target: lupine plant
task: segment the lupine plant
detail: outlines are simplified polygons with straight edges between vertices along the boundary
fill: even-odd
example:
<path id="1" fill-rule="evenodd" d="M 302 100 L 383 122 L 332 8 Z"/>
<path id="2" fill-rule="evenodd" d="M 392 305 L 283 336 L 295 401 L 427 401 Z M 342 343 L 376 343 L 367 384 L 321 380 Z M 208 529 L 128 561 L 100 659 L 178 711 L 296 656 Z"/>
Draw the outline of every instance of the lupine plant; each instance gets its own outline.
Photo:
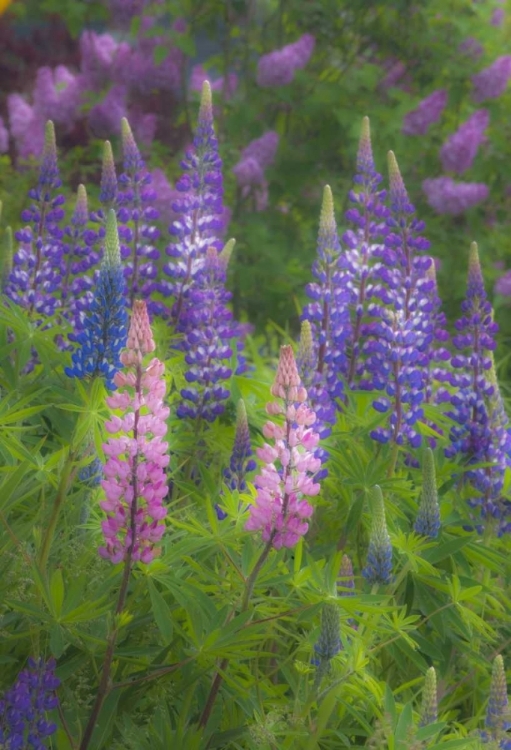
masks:
<path id="1" fill-rule="evenodd" d="M 494 356 L 497 329 L 475 246 L 470 249 L 467 293 L 459 320 L 451 326 L 443 312 L 425 227 L 408 194 L 394 154 L 390 152 L 388 187 L 377 169 L 367 118 L 363 122 L 354 183 L 343 224 L 334 216 L 335 191 L 324 188 L 316 253 L 309 247 L 312 275 L 303 309 L 300 341 L 284 331 L 278 347 L 256 335 L 243 336 L 230 308 L 228 265 L 235 241 L 225 241 L 221 149 L 214 131 L 211 86 L 203 86 L 196 134 L 182 165 L 166 263 L 160 264 L 166 239 L 152 230 L 154 196 L 129 124 L 122 122 L 124 170 L 117 181 L 111 145 L 105 144 L 99 191 L 81 185 L 67 217 L 63 213 L 53 127 L 48 124 L 39 181 L 30 193 L 29 228 L 14 233 L 21 250 L 10 255 L 11 233 L 7 231 L 0 315 L 0 539 L 3 573 L 0 583 L 0 745 L 6 748 L 104 750 L 355 748 L 434 750 L 509 746 L 505 660 L 509 655 L 510 568 L 509 549 L 509 425 Z M 313 49 L 307 37 L 274 55 L 279 71 L 262 66 L 266 87 L 298 73 Z M 57 284 L 46 284 L 58 263 L 64 268 Z"/>

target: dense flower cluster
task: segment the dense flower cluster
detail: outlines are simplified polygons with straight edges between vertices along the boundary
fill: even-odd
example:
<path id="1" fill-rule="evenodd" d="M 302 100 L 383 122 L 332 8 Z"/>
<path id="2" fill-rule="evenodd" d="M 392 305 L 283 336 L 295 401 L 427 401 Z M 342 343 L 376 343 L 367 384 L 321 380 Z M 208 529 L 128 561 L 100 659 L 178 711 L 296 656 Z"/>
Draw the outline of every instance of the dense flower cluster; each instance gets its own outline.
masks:
<path id="1" fill-rule="evenodd" d="M 115 563 L 127 559 L 149 563 L 157 553 L 156 546 L 165 531 L 164 517 L 168 511 L 162 503 L 168 491 L 165 469 L 169 462 L 168 443 L 163 440 L 169 409 L 164 403 L 165 390 L 164 365 L 155 357 L 144 367 L 144 357 L 155 349 L 145 302 L 135 300 L 126 348 L 120 356 L 125 369 L 116 373 L 114 381 L 119 390 L 107 399 L 108 407 L 122 412 L 122 416 L 113 416 L 104 426 L 112 436 L 103 447 L 107 457 L 102 484 L 106 498 L 99 504 L 109 517 L 101 523 L 106 543 L 98 550 L 101 556 Z"/>
<path id="2" fill-rule="evenodd" d="M 468 209 L 485 200 L 489 194 L 488 186 L 482 183 L 455 182 L 452 178 L 445 176 L 427 179 L 423 181 L 422 186 L 428 200 L 429 205 L 436 211 L 441 214 L 447 214 L 458 215 L 463 213 Z"/>
<path id="3" fill-rule="evenodd" d="M 277 371 L 271 394 L 283 402 L 270 402 L 267 406 L 267 413 L 275 416 L 284 415 L 284 426 L 268 421 L 263 428 L 265 438 L 272 440 L 274 444 L 265 443 L 263 447 L 256 450 L 257 457 L 265 463 L 254 481 L 257 491 L 256 497 L 249 510 L 250 514 L 245 528 L 250 531 L 262 531 L 262 540 L 278 549 L 282 547 L 293 547 L 308 530 L 308 520 L 314 511 L 309 502 L 303 498 L 318 495 L 320 485 L 313 480 L 313 476 L 320 466 L 320 460 L 312 455 L 320 437 L 314 430 L 315 414 L 306 404 L 307 392 L 301 385 L 291 346 L 282 346 Z"/>
<path id="4" fill-rule="evenodd" d="M 508 82 L 511 77 L 511 55 L 505 55 L 498 58 L 489 66 L 472 77 L 473 91 L 473 98 L 476 104 L 486 100 L 500 97 L 506 89 Z"/>
<path id="5" fill-rule="evenodd" d="M 366 564 L 362 572 L 363 577 L 371 584 L 387 584 L 391 582 L 392 578 L 392 548 L 386 522 L 383 495 L 379 486 L 375 486 L 373 494 L 372 520 Z"/>
<path id="6" fill-rule="evenodd" d="M 263 136 L 250 142 L 242 152 L 239 160 L 232 170 L 236 177 L 243 199 L 252 194 L 255 200 L 255 206 L 257 210 L 264 210 L 268 203 L 268 184 L 264 172 L 267 167 L 271 165 L 274 160 L 279 140 L 278 134 L 274 131 L 267 131 Z"/>
<path id="7" fill-rule="evenodd" d="M 439 121 L 447 103 L 448 95 L 446 90 L 441 89 L 434 92 L 422 100 L 416 108 L 405 115 L 403 122 L 402 132 L 406 135 L 425 135 L 428 131 L 430 126 Z"/>
<path id="8" fill-rule="evenodd" d="M 125 285 L 120 256 L 120 250 L 115 211 L 110 208 L 107 219 L 104 257 L 94 290 L 94 295 L 87 314 L 76 328 L 74 337 L 77 347 L 72 355 L 73 366 L 66 368 L 66 374 L 70 377 L 82 378 L 100 376 L 104 378 L 107 388 L 114 389 L 114 376 L 121 366 L 120 354 L 126 343 L 127 329 L 127 317 L 125 301 Z"/>
<path id="9" fill-rule="evenodd" d="M 56 732 L 57 726 L 46 719 L 46 712 L 56 708 L 59 702 L 55 692 L 60 685 L 60 681 L 55 675 L 55 660 L 51 659 L 46 662 L 29 658 L 27 668 L 20 672 L 14 685 L 0 697 L 0 747 L 12 750 L 23 750 L 31 748 L 35 750 L 46 750 L 49 746 L 46 739 Z"/>
<path id="10" fill-rule="evenodd" d="M 315 44 L 315 38 L 310 34 L 304 34 L 295 42 L 261 57 L 258 62 L 257 73 L 257 82 L 260 87 L 273 87 L 286 85 L 292 82 L 296 71 L 305 67 L 309 60 L 313 52 Z"/>
<path id="11" fill-rule="evenodd" d="M 443 169 L 446 171 L 450 171 L 461 174 L 471 167 L 480 145 L 484 139 L 484 133 L 488 126 L 489 122 L 489 114 L 487 110 L 482 109 L 474 112 L 443 145 L 440 153 Z"/>

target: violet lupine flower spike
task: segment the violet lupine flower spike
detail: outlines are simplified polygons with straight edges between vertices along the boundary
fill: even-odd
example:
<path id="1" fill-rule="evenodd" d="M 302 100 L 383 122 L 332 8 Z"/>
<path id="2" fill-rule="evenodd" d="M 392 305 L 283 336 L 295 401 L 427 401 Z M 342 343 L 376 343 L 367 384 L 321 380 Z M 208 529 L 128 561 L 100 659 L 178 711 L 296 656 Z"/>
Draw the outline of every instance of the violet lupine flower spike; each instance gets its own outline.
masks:
<path id="1" fill-rule="evenodd" d="M 115 211 L 110 208 L 107 219 L 105 243 L 105 251 L 89 313 L 84 319 L 81 327 L 76 331 L 74 339 L 79 346 L 72 355 L 73 366 L 65 368 L 66 375 L 79 378 L 102 376 L 105 380 L 106 387 L 110 389 L 115 388 L 113 377 L 121 366 L 120 353 L 126 342 L 127 330 L 127 316 L 125 302 L 125 286 L 120 257 L 120 250 Z"/>
<path id="2" fill-rule="evenodd" d="M 493 664 L 489 698 L 485 722 L 486 728 L 479 733 L 484 745 L 488 744 L 501 750 L 511 750 L 511 740 L 506 732 L 511 726 L 511 715 L 509 708 L 507 689 L 507 683 L 503 659 L 499 654 L 494 660 Z"/>
<path id="3" fill-rule="evenodd" d="M 285 422 L 282 426 L 268 420 L 263 429 L 263 435 L 274 442 L 256 450 L 257 457 L 265 463 L 254 482 L 257 490 L 255 499 L 249 510 L 249 518 L 245 527 L 247 531 L 262 531 L 262 540 L 276 548 L 293 547 L 308 530 L 308 520 L 313 512 L 312 506 L 303 498 L 317 495 L 320 489 L 319 484 L 313 481 L 313 476 L 320 466 L 320 460 L 314 457 L 313 453 L 318 443 L 319 437 L 312 427 L 315 421 L 315 413 L 306 405 L 307 393 L 301 384 L 291 346 L 282 346 L 274 384 L 271 389 L 271 394 L 282 401 L 269 402 L 266 413 L 273 415 L 283 415 Z"/>
<path id="4" fill-rule="evenodd" d="M 165 469 L 169 462 L 168 443 L 163 440 L 167 430 L 166 423 L 170 409 L 164 405 L 165 390 L 164 365 L 155 357 L 145 366 L 144 360 L 155 348 L 145 302 L 137 299 L 134 304 L 126 348 L 120 356 L 124 369 L 115 374 L 114 381 L 119 390 L 106 400 L 109 408 L 123 411 L 123 416 L 113 416 L 104 426 L 112 436 L 103 447 L 107 457 L 102 484 L 106 499 L 99 504 L 109 517 L 101 523 L 106 543 L 99 548 L 99 555 L 115 564 L 123 560 L 150 562 L 158 552 L 156 546 L 161 539 L 165 529 L 164 518 L 167 512 L 163 502 L 168 490 Z"/>
<path id="5" fill-rule="evenodd" d="M 424 378 L 428 363 L 428 353 L 434 331 L 432 316 L 433 304 L 430 298 L 434 282 L 426 275 L 433 259 L 416 254 L 429 248 L 429 242 L 419 235 L 425 225 L 415 217 L 415 210 L 408 197 L 394 154 L 389 151 L 390 195 L 391 214 L 387 217 L 387 230 L 382 264 L 378 271 L 380 282 L 373 292 L 378 301 L 371 304 L 370 311 L 376 319 L 372 329 L 372 340 L 367 343 L 368 358 L 365 365 L 372 376 L 373 387 L 384 392 L 373 403 L 374 408 L 383 413 L 389 412 L 388 424 L 371 431 L 371 437 L 383 443 L 391 441 L 396 445 L 408 443 L 413 447 L 420 446 L 421 438 L 415 427 L 418 420 L 423 418 L 422 404 L 424 400 L 425 382 Z"/>
<path id="6" fill-rule="evenodd" d="M 314 689 L 318 690 L 323 679 L 331 670 L 331 660 L 339 653 L 342 648 L 342 644 L 340 634 L 340 616 L 339 605 L 328 602 L 323 605 L 321 612 L 321 626 L 319 639 L 314 646 L 315 655 L 312 661 L 317 667 L 314 684 Z"/>
<path id="7" fill-rule="evenodd" d="M 348 386 L 372 390 L 373 386 L 372 378 L 367 379 L 364 362 L 365 354 L 365 339 L 370 330 L 370 324 L 367 320 L 369 303 L 374 291 L 375 282 L 375 265 L 379 264 L 383 251 L 382 241 L 385 230 L 385 221 L 388 211 L 383 202 L 387 192 L 377 189 L 383 178 L 376 170 L 372 150 L 369 117 L 363 117 L 362 127 L 357 157 L 357 172 L 354 179 L 355 188 L 349 192 L 349 201 L 355 205 L 346 212 L 346 219 L 355 227 L 345 232 L 342 238 L 347 249 L 342 259 L 342 264 L 345 270 L 342 286 L 350 289 L 350 306 L 354 311 L 352 326 L 348 341 L 350 345 L 345 374 Z"/>
<path id="8" fill-rule="evenodd" d="M 189 366 L 184 376 L 189 385 L 180 391 L 184 401 L 179 405 L 176 412 L 179 418 L 203 419 L 208 422 L 213 422 L 225 409 L 225 401 L 231 392 L 222 384 L 232 376 L 230 362 L 233 352 L 231 345 L 234 335 L 231 311 L 226 306 L 231 294 L 225 288 L 227 262 L 235 240 L 230 240 L 227 244 L 228 252 L 219 254 L 214 247 L 208 248 L 204 265 L 198 273 L 189 291 L 188 300 L 190 308 L 187 315 L 188 329 L 184 337 L 185 361 Z"/>
<path id="9" fill-rule="evenodd" d="M 204 81 L 197 125 L 192 148 L 187 151 L 182 166 L 185 172 L 176 183 L 176 188 L 182 195 L 182 200 L 176 200 L 173 207 L 179 218 L 175 219 L 168 230 L 176 239 L 165 251 L 174 260 L 164 265 L 163 270 L 171 279 L 167 282 L 161 282 L 160 291 L 164 294 L 174 296 L 175 302 L 172 310 L 171 321 L 178 332 L 184 332 L 190 329 L 187 318 L 190 305 L 188 299 L 190 289 L 197 275 L 204 266 L 208 247 L 214 247 L 220 252 L 222 245 L 221 238 L 223 227 L 223 206 L 222 163 L 218 153 L 218 145 L 214 130 L 211 91 L 209 83 Z"/>
<path id="10" fill-rule="evenodd" d="M 104 143 L 100 189 L 100 201 L 104 209 L 105 214 L 111 208 L 115 207 L 117 198 L 118 184 L 115 167 L 115 163 L 111 143 L 107 139 Z"/>
<path id="11" fill-rule="evenodd" d="M 373 490 L 372 495 L 373 497 L 372 520 L 366 564 L 362 572 L 363 577 L 371 584 L 387 584 L 391 582 L 392 578 L 392 548 L 386 522 L 384 502 L 382 492 L 380 487 L 376 485 Z"/>
<path id="12" fill-rule="evenodd" d="M 246 491 L 247 487 L 246 482 L 246 475 L 256 469 L 256 461 L 252 458 L 253 452 L 251 446 L 250 434 L 245 405 L 243 399 L 238 400 L 236 428 L 234 444 L 230 460 L 229 467 L 225 469 L 223 473 L 225 482 L 231 490 Z"/>
<path id="13" fill-rule="evenodd" d="M 41 659 L 36 659 L 29 658 L 27 668 L 20 672 L 14 685 L 0 697 L 0 747 L 12 750 L 24 750 L 24 748 L 35 748 L 39 750 L 45 750 L 48 746 L 45 741 L 58 729 L 55 723 L 47 721 L 46 712 L 55 709 L 58 705 L 58 699 L 55 692 L 60 685 L 60 681 L 55 675 L 55 660 L 51 659 L 45 662 Z"/>
<path id="14" fill-rule="evenodd" d="M 58 168 L 54 124 L 50 121 L 46 124 L 44 147 L 37 186 L 29 191 L 29 196 L 32 200 L 32 206 L 22 212 L 22 220 L 30 224 L 14 234 L 20 245 L 13 259 L 13 267 L 4 291 L 12 301 L 36 314 L 53 315 L 60 303 L 57 295 L 63 274 L 62 259 L 62 231 L 58 226 L 65 213 L 61 207 L 65 197 L 57 192 L 61 185 Z"/>
<path id="15" fill-rule="evenodd" d="M 121 124 L 122 145 L 124 164 L 124 171 L 119 178 L 121 188 L 117 195 L 117 215 L 120 225 L 119 232 L 122 243 L 121 257 L 126 260 L 125 273 L 128 285 L 130 307 L 136 296 L 149 300 L 151 294 L 159 289 L 159 285 L 155 281 L 158 274 L 157 262 L 161 256 L 154 244 L 159 236 L 159 230 L 152 224 L 159 216 L 158 211 L 153 206 L 156 196 L 154 191 L 150 188 L 151 176 L 146 169 L 127 120 L 123 118 Z M 150 311 L 153 305 L 148 302 Z"/>
<path id="16" fill-rule="evenodd" d="M 422 704 L 420 716 L 419 727 L 421 727 L 438 722 L 438 706 L 436 673 L 434 667 L 430 667 L 426 673 L 422 696 Z"/>
<path id="17" fill-rule="evenodd" d="M 419 508 L 414 527 L 416 533 L 432 538 L 437 538 L 441 526 L 436 479 L 435 465 L 433 452 L 430 448 L 426 448 L 423 461 L 423 484 Z"/>
<path id="18" fill-rule="evenodd" d="M 486 296 L 476 243 L 472 243 L 470 254 L 468 280 L 466 298 L 462 305 L 463 316 L 455 323 L 457 333 L 453 338 L 453 345 L 458 351 L 452 358 L 451 363 L 454 370 L 450 377 L 450 385 L 456 387 L 454 394 L 444 389 L 439 394 L 439 400 L 450 401 L 452 410 L 446 413 L 456 422 L 450 433 L 451 444 L 445 451 L 449 457 L 459 454 L 469 464 L 462 478 L 474 491 L 469 499 L 469 505 L 480 508 L 482 518 L 498 523 L 498 535 L 510 529 L 511 504 L 502 495 L 505 471 L 509 463 L 509 443 L 508 422 L 497 392 L 498 386 L 492 369 L 497 327 L 493 320 L 492 308 Z M 472 463 L 488 465 L 471 468 Z"/>

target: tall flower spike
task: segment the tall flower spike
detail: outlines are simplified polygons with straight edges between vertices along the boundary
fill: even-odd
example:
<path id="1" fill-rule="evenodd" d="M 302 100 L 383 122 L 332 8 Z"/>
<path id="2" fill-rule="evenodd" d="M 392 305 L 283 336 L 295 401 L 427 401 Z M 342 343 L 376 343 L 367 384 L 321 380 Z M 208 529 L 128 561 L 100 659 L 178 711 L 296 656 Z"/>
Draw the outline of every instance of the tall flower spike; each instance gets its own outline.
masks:
<path id="1" fill-rule="evenodd" d="M 74 336 L 78 347 L 72 355 L 73 366 L 65 368 L 67 376 L 81 378 L 99 376 L 103 377 L 107 388 L 114 389 L 114 376 L 121 366 L 120 352 L 125 345 L 127 333 L 127 315 L 125 307 L 125 287 L 120 258 L 120 250 L 115 211 L 110 208 L 107 219 L 104 256 L 89 313 L 85 318 L 82 326 Z"/>
<path id="2" fill-rule="evenodd" d="M 435 465 L 433 453 L 430 448 L 426 448 L 424 453 L 423 468 L 423 484 L 421 498 L 417 517 L 414 528 L 417 533 L 432 538 L 437 538 L 441 526 L 436 479 Z"/>
<path id="3" fill-rule="evenodd" d="M 277 548 L 294 546 L 308 530 L 308 520 L 314 510 L 304 496 L 315 496 L 320 490 L 319 484 L 314 482 L 313 476 L 320 466 L 320 462 L 313 454 L 320 436 L 311 428 L 315 421 L 315 413 L 306 405 L 307 393 L 301 384 L 291 346 L 282 346 L 276 377 L 271 389 L 271 394 L 284 403 L 270 402 L 267 406 L 267 414 L 284 416 L 284 426 L 268 421 L 263 428 L 263 435 L 274 442 L 274 446 L 266 443 L 255 451 L 264 464 L 260 473 L 254 481 L 257 491 L 255 499 L 249 510 L 250 515 L 245 527 L 248 531 L 262 531 L 262 539 Z"/>
<path id="4" fill-rule="evenodd" d="M 157 553 L 156 546 L 165 531 L 164 518 L 167 512 L 163 502 L 168 490 L 165 469 L 169 462 L 168 445 L 163 439 L 167 429 L 166 422 L 170 409 L 164 405 L 165 390 L 164 365 L 155 357 L 144 367 L 144 358 L 155 349 L 145 301 L 135 300 L 126 348 L 120 356 L 124 369 L 115 374 L 114 381 L 119 390 L 106 401 L 111 409 L 122 411 L 122 416 L 113 416 L 104 426 L 112 436 L 103 447 L 107 457 L 102 484 L 106 499 L 99 504 L 107 514 L 107 520 L 101 522 L 106 544 L 99 548 L 99 555 L 115 564 L 125 560 L 149 563 Z"/>
<path id="5" fill-rule="evenodd" d="M 340 651 L 342 647 L 340 635 L 340 614 L 338 605 L 333 603 L 325 603 L 321 611 L 321 626 L 319 639 L 314 646 L 314 650 L 316 655 L 313 659 L 313 663 L 317 666 L 315 681 L 315 687 L 318 688 L 323 678 L 331 670 L 331 661 Z"/>
<path id="6" fill-rule="evenodd" d="M 50 659 L 46 663 L 41 659 L 36 659 L 29 658 L 27 668 L 20 672 L 14 685 L 0 697 L 0 747 L 12 749 L 36 748 L 43 750 L 47 747 L 44 741 L 58 730 L 56 724 L 47 720 L 46 712 L 55 709 L 58 705 L 58 699 L 55 692 L 60 685 L 60 681 L 55 675 L 55 659 Z"/>
<path id="7" fill-rule="evenodd" d="M 100 201 L 106 211 L 115 206 L 117 194 L 117 179 L 113 154 L 111 143 L 107 140 L 104 144 L 100 190 Z"/>
<path id="8" fill-rule="evenodd" d="M 243 399 L 238 400 L 236 428 L 233 450 L 231 455 L 229 467 L 224 470 L 224 479 L 231 490 L 246 491 L 246 474 L 255 470 L 256 466 L 255 460 L 251 458 L 253 452 L 251 447 L 250 434 L 245 405 Z"/>
<path id="9" fill-rule="evenodd" d="M 153 223 L 160 216 L 154 205 L 156 198 L 155 191 L 150 187 L 152 178 L 145 166 L 127 120 L 123 117 L 121 125 L 124 170 L 119 179 L 120 189 L 117 195 L 117 215 L 120 226 L 118 231 L 122 243 L 121 255 L 125 262 L 124 274 L 127 280 L 130 306 L 136 297 L 147 299 L 150 312 L 165 313 L 165 306 L 151 299 L 155 292 L 160 291 L 160 284 L 156 280 L 158 273 L 158 262 L 160 255 L 155 243 L 159 236 L 159 231 Z"/>
<path id="10" fill-rule="evenodd" d="M 430 667 L 426 673 L 422 696 L 422 706 L 420 715 L 419 728 L 427 725 L 436 723 L 438 719 L 437 679 L 434 667 Z"/>
<path id="11" fill-rule="evenodd" d="M 508 700 L 506 675 L 502 655 L 495 656 L 493 664 L 489 698 L 485 722 L 487 729 L 490 730 L 490 735 L 511 728 Z M 498 739 L 497 733 L 494 739 Z"/>
<path id="12" fill-rule="evenodd" d="M 222 246 L 221 237 L 224 229 L 223 206 L 222 163 L 218 153 L 218 143 L 214 132 L 211 90 L 209 83 L 204 81 L 197 125 L 192 145 L 181 164 L 185 172 L 176 183 L 176 188 L 183 197 L 175 201 L 173 207 L 178 216 L 168 228 L 174 239 L 165 252 L 174 260 L 164 265 L 163 270 L 171 279 L 160 283 L 160 291 L 175 298 L 171 319 L 178 332 L 186 332 L 190 327 L 186 318 L 191 307 L 188 298 L 190 289 L 197 275 L 204 266 L 208 247 L 215 247 L 219 252 Z"/>
<path id="13" fill-rule="evenodd" d="M 387 584 L 391 582 L 392 578 L 392 548 L 387 528 L 383 496 L 380 486 L 376 485 L 373 490 L 372 495 L 372 520 L 366 566 L 361 573 L 367 581 L 372 584 Z"/>
<path id="14" fill-rule="evenodd" d="M 14 234 L 20 246 L 13 258 L 13 267 L 5 288 L 6 295 L 14 302 L 36 314 L 52 315 L 60 305 L 58 295 L 64 270 L 63 266 L 62 231 L 58 225 L 65 214 L 61 207 L 64 202 L 63 195 L 56 193 L 61 185 L 58 169 L 54 127 L 50 120 L 46 125 L 44 147 L 37 186 L 28 192 L 33 204 L 22 212 L 22 220 L 29 225 Z"/>
<path id="15" fill-rule="evenodd" d="M 13 238 L 12 227 L 6 227 L 1 247 L 0 258 L 0 291 L 4 292 L 8 279 L 13 267 Z"/>

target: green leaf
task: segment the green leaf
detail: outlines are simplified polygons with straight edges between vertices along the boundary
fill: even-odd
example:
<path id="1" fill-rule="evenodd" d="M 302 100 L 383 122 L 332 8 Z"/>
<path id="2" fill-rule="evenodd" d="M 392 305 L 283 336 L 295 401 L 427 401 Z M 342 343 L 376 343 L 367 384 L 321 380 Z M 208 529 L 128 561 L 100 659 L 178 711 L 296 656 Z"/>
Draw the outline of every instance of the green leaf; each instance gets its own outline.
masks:
<path id="1" fill-rule="evenodd" d="M 50 577 L 50 595 L 53 606 L 53 613 L 56 619 L 60 619 L 64 597 L 64 583 L 61 569 L 57 568 Z"/>
<path id="2" fill-rule="evenodd" d="M 151 608 L 158 628 L 162 637 L 164 646 L 171 642 L 173 635 L 173 631 L 172 614 L 170 608 L 164 598 L 150 579 L 148 579 L 148 583 L 151 602 Z"/>

